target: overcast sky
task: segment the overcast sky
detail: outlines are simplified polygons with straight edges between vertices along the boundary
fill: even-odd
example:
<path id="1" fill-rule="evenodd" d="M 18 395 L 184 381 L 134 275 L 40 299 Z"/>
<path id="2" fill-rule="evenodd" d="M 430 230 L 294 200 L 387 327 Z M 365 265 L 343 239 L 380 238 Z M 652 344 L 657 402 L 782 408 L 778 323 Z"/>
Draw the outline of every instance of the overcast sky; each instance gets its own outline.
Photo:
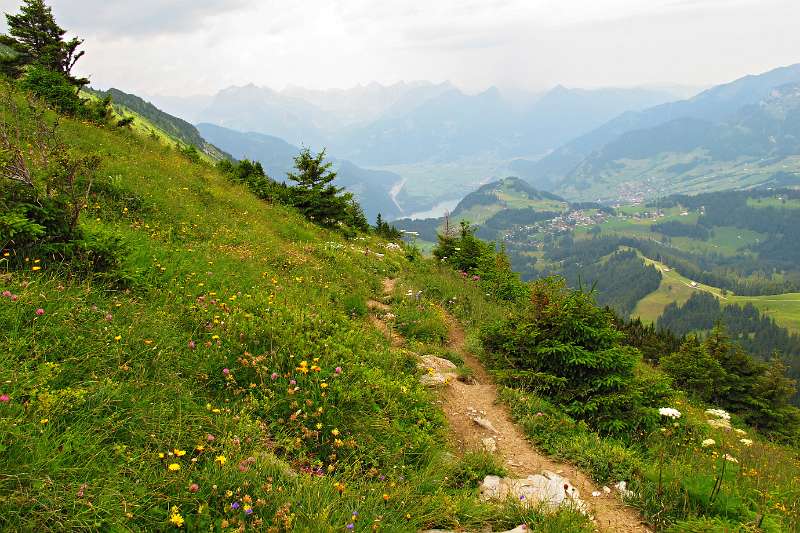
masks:
<path id="1" fill-rule="evenodd" d="M 390 83 L 401 80 L 450 81 L 473 92 L 491 86 L 542 89 L 559 83 L 573 87 L 664 85 L 706 86 L 800 61 L 800 0 L 211 0 L 49 0 L 61 25 L 86 40 L 86 55 L 79 64 L 80 74 L 90 74 L 94 85 L 150 94 L 209 94 L 227 86 L 253 83 L 279 89 L 291 84 L 312 88 L 347 87 L 372 81 Z M 0 0 L 2 11 L 16 11 L 17 0 Z"/>

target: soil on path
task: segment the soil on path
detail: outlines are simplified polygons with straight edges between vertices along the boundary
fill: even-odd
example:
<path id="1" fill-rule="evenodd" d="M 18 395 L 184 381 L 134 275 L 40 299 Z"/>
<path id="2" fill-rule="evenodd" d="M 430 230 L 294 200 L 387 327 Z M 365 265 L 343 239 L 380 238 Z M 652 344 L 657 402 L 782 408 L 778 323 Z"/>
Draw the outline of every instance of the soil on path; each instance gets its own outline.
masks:
<path id="1" fill-rule="evenodd" d="M 638 512 L 624 504 L 614 491 L 608 495 L 593 483 L 590 478 L 573 465 L 556 461 L 538 452 L 525 437 L 521 429 L 512 420 L 507 408 L 498 402 L 497 387 L 476 357 L 466 349 L 464 329 L 450 316 L 449 324 L 450 334 L 448 349 L 458 353 L 472 371 L 476 383 L 468 384 L 454 380 L 443 392 L 443 409 L 452 429 L 457 446 L 463 451 L 482 449 L 482 438 L 494 437 L 497 445 L 497 452 L 505 461 L 508 469 L 515 477 L 524 477 L 547 470 L 565 476 L 580 491 L 581 499 L 585 501 L 600 531 L 611 533 L 639 533 L 651 531 L 643 523 Z M 488 419 L 497 431 L 493 432 L 477 425 L 469 415 L 474 409 L 484 418 Z M 600 492 L 601 496 L 593 497 L 592 492 Z"/>
<path id="2" fill-rule="evenodd" d="M 525 477 L 546 470 L 557 473 L 569 479 L 580 492 L 581 497 L 587 504 L 599 531 L 610 533 L 639 533 L 652 531 L 644 525 L 638 512 L 624 504 L 614 490 L 609 495 L 594 484 L 589 477 L 572 465 L 556 461 L 538 452 L 525 437 L 522 431 L 512 420 L 507 408 L 499 403 L 495 384 L 480 362 L 466 347 L 464 330 L 452 316 L 448 315 L 449 332 L 448 348 L 459 355 L 473 372 L 474 382 L 469 384 L 454 379 L 442 391 L 442 408 L 449 422 L 456 446 L 460 452 L 483 449 L 482 440 L 492 436 L 496 442 L 496 453 L 502 457 L 511 473 L 516 477 Z M 373 316 L 374 323 L 392 340 L 393 345 L 402 344 L 402 339 L 382 321 Z M 476 412 L 483 418 L 488 419 L 496 431 L 492 431 L 476 424 L 473 419 Z M 370 300 L 369 305 L 371 309 L 385 313 L 391 309 L 383 303 Z M 384 294 L 392 294 L 397 280 L 386 279 L 384 283 Z M 597 492 L 602 493 L 597 498 L 591 495 Z"/>

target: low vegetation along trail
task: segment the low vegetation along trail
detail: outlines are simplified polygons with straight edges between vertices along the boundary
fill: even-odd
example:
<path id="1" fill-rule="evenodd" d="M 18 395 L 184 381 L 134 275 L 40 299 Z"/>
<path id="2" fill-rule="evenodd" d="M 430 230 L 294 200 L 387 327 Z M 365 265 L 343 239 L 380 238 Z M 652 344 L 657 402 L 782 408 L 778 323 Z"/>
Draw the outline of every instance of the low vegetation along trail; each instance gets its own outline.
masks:
<path id="1" fill-rule="evenodd" d="M 496 385 L 478 360 L 466 347 L 464 330 L 453 317 L 448 315 L 449 337 L 448 348 L 460 356 L 473 373 L 473 383 L 466 383 L 459 380 L 451 380 L 442 392 L 443 408 L 460 452 L 484 449 L 484 439 L 493 438 L 496 445 L 495 453 L 504 459 L 508 469 L 515 477 L 524 477 L 546 471 L 554 472 L 567 478 L 579 491 L 590 510 L 599 531 L 611 533 L 641 533 L 650 531 L 642 522 L 640 515 L 633 509 L 625 505 L 614 492 L 609 494 L 600 489 L 582 472 L 570 464 L 558 462 L 538 452 L 526 439 L 522 431 L 512 420 L 508 411 L 498 400 Z M 391 338 L 393 345 L 402 344 L 402 339 L 376 317 L 372 317 L 373 323 Z M 369 307 L 386 313 L 391 308 L 377 301 L 369 301 Z M 384 281 L 384 293 L 391 294 L 394 290 L 396 280 L 388 279 Z M 476 416 L 489 423 L 489 427 L 484 427 L 475 422 Z M 591 496 L 599 491 L 601 496 Z"/>

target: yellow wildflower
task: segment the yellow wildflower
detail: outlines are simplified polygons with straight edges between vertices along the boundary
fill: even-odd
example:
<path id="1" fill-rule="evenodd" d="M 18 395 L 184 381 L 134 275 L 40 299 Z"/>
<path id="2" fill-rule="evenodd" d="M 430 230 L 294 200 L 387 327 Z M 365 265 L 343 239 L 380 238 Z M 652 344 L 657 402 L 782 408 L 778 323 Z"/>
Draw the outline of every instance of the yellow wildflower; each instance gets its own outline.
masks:
<path id="1" fill-rule="evenodd" d="M 182 450 L 176 448 L 175 450 L 174 448 L 174 455 L 178 457 L 181 457 L 185 455 L 186 453 L 186 451 Z"/>
<path id="2" fill-rule="evenodd" d="M 227 460 L 225 456 L 224 455 L 220 455 L 215 458 L 215 462 L 217 462 L 220 466 L 224 466 Z"/>
<path id="3" fill-rule="evenodd" d="M 169 521 L 172 524 L 179 528 L 184 525 L 184 520 L 178 511 L 176 507 L 173 507 Z"/>
<path id="4" fill-rule="evenodd" d="M 168 467 L 169 470 L 175 472 L 179 471 L 181 468 L 180 464 L 178 463 L 171 463 Z"/>

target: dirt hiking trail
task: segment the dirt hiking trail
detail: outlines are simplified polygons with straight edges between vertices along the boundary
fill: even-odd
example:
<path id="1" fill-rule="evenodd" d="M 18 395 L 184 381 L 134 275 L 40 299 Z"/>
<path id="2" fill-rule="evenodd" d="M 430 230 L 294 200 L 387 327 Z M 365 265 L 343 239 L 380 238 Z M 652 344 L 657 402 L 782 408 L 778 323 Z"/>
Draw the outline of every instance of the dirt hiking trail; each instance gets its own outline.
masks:
<path id="1" fill-rule="evenodd" d="M 652 531 L 643 523 L 639 513 L 622 502 L 615 490 L 608 494 L 592 482 L 590 478 L 571 464 L 556 461 L 538 452 L 525 437 L 521 429 L 512 420 L 507 408 L 498 401 L 497 388 L 492 379 L 478 360 L 466 347 L 464 330 L 456 320 L 448 314 L 449 339 L 448 348 L 460 356 L 472 371 L 474 380 L 470 384 L 454 379 L 441 389 L 442 408 L 448 420 L 456 449 L 460 452 L 485 449 L 484 439 L 493 438 L 496 444 L 495 454 L 500 456 L 513 477 L 523 477 L 548 471 L 554 472 L 568 479 L 580 492 L 581 498 L 586 504 L 598 530 L 607 533 L 640 533 Z M 371 316 L 372 323 L 389 338 L 394 346 L 399 346 L 404 341 L 384 321 L 375 316 Z M 372 300 L 367 304 L 371 310 L 390 316 L 391 308 L 386 304 Z M 395 291 L 396 279 L 386 279 L 383 283 L 384 295 L 390 295 Z M 475 422 L 476 416 L 490 423 L 485 427 Z"/>

